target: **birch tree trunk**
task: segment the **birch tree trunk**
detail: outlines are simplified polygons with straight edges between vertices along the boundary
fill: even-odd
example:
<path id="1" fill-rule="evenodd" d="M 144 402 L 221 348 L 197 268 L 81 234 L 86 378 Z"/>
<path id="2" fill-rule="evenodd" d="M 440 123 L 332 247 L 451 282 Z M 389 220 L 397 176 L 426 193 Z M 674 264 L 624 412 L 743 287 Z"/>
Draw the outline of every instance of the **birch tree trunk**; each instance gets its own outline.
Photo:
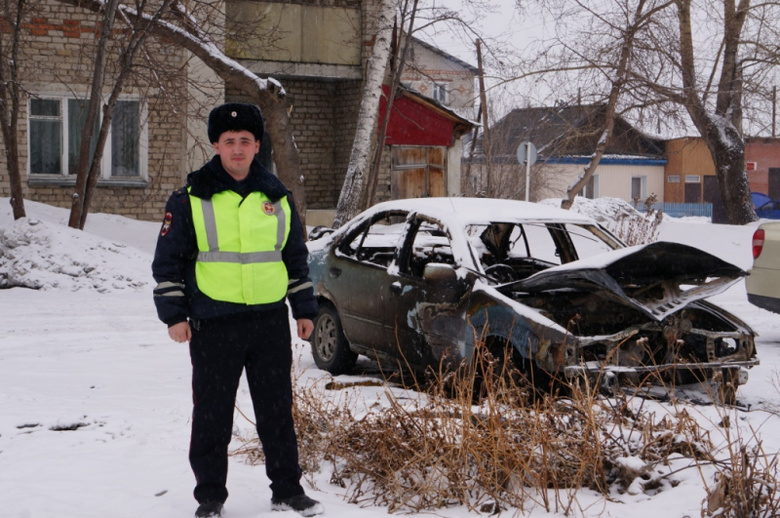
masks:
<path id="1" fill-rule="evenodd" d="M 366 174 L 370 165 L 372 145 L 374 141 L 372 135 L 375 130 L 378 117 L 380 97 L 390 55 L 393 23 L 392 21 L 396 3 L 392 0 L 382 0 L 381 11 L 379 16 L 377 34 L 372 53 L 368 61 L 366 78 L 359 113 L 357 127 L 347 172 L 338 201 L 333 225 L 335 229 L 359 213 L 361 197 L 365 186 Z M 376 146 L 381 146 L 382 142 L 377 142 Z"/>
<path id="2" fill-rule="evenodd" d="M 413 0 L 408 12 L 404 10 L 401 16 L 401 22 L 397 31 L 393 29 L 397 34 L 397 48 L 391 49 L 395 56 L 389 56 L 395 63 L 395 67 L 391 66 L 392 74 L 388 90 L 389 91 L 382 123 L 378 129 L 373 163 L 370 169 L 368 189 L 364 189 L 365 194 L 362 198 L 366 200 L 361 208 L 366 209 L 373 205 L 379 178 L 384 145 L 396 95 L 400 86 L 402 73 L 406 65 L 406 60 L 411 43 L 418 3 L 418 0 Z M 403 30 L 406 16 L 410 17 L 407 29 Z M 401 36 L 404 34 L 408 35 L 403 40 L 403 45 L 401 45 Z M 397 50 L 402 47 L 402 51 Z"/>

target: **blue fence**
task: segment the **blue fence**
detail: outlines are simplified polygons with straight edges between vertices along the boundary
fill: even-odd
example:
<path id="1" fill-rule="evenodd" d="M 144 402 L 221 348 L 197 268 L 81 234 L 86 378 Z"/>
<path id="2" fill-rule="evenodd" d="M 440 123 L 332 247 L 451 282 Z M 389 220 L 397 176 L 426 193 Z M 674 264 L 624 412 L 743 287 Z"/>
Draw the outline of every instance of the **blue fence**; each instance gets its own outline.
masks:
<path id="1" fill-rule="evenodd" d="M 650 206 L 654 210 L 659 210 L 672 217 L 685 217 L 689 216 L 712 217 L 713 203 L 657 203 Z M 646 209 L 645 205 L 640 203 L 635 207 L 641 212 L 645 212 Z"/>

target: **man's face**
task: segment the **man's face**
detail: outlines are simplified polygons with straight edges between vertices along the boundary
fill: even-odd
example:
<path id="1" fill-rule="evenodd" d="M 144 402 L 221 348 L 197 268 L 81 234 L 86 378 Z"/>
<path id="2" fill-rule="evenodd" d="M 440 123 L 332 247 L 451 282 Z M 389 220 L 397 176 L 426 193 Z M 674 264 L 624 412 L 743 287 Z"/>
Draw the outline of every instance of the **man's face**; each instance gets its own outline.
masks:
<path id="1" fill-rule="evenodd" d="M 260 147 L 260 141 L 256 140 L 254 136 L 251 132 L 244 130 L 239 131 L 228 131 L 221 134 L 217 143 L 213 143 L 216 155 L 219 155 L 224 169 L 235 179 L 240 180 L 247 176 L 254 157 L 258 152 Z"/>

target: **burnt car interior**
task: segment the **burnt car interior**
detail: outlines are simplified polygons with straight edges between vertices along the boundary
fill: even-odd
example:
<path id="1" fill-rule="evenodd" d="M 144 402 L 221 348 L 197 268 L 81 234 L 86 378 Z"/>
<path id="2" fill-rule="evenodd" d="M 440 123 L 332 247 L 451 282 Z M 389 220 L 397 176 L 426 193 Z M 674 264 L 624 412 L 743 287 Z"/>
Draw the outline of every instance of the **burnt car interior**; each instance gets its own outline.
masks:
<path id="1" fill-rule="evenodd" d="M 588 255 L 604 252 L 620 247 L 617 242 L 611 243 L 595 237 L 592 229 L 569 224 L 553 223 L 515 223 L 494 222 L 487 224 L 470 224 L 466 230 L 477 260 L 482 266 L 489 278 L 501 284 L 521 280 L 545 269 L 579 259 L 578 250 L 585 250 Z M 399 257 L 399 268 L 402 273 L 421 278 L 425 267 L 429 263 L 455 264 L 451 246 L 451 238 L 445 225 L 437 221 L 415 216 L 407 223 L 408 212 L 400 211 L 390 211 L 379 214 L 359 227 L 339 244 L 338 252 L 342 255 L 373 266 L 387 268 L 395 257 L 397 249 L 404 244 L 398 241 L 405 235 L 411 251 L 409 258 Z"/>
<path id="2" fill-rule="evenodd" d="M 419 278 L 423 277 L 425 266 L 430 263 L 439 263 L 455 265 L 450 238 L 445 228 L 437 222 L 415 218 L 410 225 L 406 248 L 411 250 L 411 253 L 402 253 L 399 262 L 399 271 Z"/>
<path id="3" fill-rule="evenodd" d="M 571 262 L 580 258 L 579 249 L 588 256 L 609 251 L 619 246 L 615 240 L 611 245 L 594 237 L 590 230 L 576 225 L 556 223 L 530 223 L 522 224 L 494 222 L 486 225 L 471 225 L 467 229 L 471 244 L 478 254 L 478 259 L 489 276 L 502 283 L 521 280 L 551 267 Z"/>
<path id="4" fill-rule="evenodd" d="M 382 213 L 360 226 L 352 234 L 342 241 L 338 249 L 341 255 L 375 266 L 387 268 L 394 257 L 399 238 L 402 235 L 408 213 L 402 211 Z"/>
<path id="5" fill-rule="evenodd" d="M 751 336 L 746 330 L 712 304 L 700 298 L 730 284 L 730 280 L 741 275 L 739 268 L 717 258 L 681 244 L 655 242 L 604 267 L 584 268 L 547 276 L 543 275 L 515 284 L 513 297 L 532 307 L 579 337 L 581 345 L 579 356 L 582 363 L 607 364 L 630 368 L 615 375 L 636 385 L 646 376 L 651 375 L 674 384 L 692 383 L 710 378 L 714 370 L 729 363 L 750 365 L 754 362 L 755 352 Z"/>

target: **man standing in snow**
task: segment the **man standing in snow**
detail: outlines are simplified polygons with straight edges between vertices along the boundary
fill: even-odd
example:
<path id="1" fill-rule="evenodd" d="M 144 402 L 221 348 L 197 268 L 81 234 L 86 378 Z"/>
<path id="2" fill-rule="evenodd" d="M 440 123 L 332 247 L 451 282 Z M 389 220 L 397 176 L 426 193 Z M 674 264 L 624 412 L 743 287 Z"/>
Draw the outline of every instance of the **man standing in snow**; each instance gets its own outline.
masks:
<path id="1" fill-rule="evenodd" d="M 189 458 L 196 480 L 194 495 L 199 504 L 195 517 L 220 517 L 227 495 L 228 447 L 232 432 L 235 397 L 243 370 L 246 374 L 272 492 L 273 510 L 294 510 L 307 517 L 324 512 L 322 504 L 306 496 L 300 482 L 297 441 L 292 416 L 292 390 L 291 381 L 292 351 L 287 299 L 296 320 L 298 337 L 307 339 L 313 328 L 312 319 L 317 313 L 317 304 L 308 274 L 307 249 L 303 239 L 303 230 L 289 190 L 256 159 L 264 129 L 263 115 L 255 105 L 229 102 L 214 109 L 208 118 L 208 135 L 217 155 L 200 169 L 188 175 L 187 186 L 176 191 L 168 200 L 152 266 L 155 281 L 154 298 L 159 318 L 168 326 L 169 336 L 178 343 L 188 342 L 193 369 L 193 415 Z"/>

